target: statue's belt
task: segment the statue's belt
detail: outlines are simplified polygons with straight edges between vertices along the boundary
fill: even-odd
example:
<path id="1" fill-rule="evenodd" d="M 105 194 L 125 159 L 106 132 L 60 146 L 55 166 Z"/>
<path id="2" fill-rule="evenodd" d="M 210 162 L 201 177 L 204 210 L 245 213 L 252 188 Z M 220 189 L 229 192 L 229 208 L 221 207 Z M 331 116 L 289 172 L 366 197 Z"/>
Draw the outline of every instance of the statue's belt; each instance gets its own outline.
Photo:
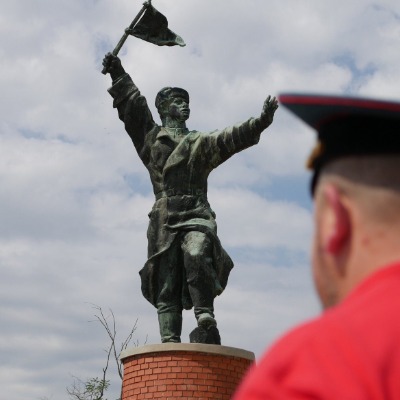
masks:
<path id="1" fill-rule="evenodd" d="M 165 197 L 180 196 L 184 195 L 195 196 L 199 196 L 206 195 L 206 191 L 203 189 L 194 188 L 190 189 L 183 189 L 185 190 L 177 189 L 169 189 L 161 191 L 155 194 L 156 201 L 157 200 L 158 200 Z"/>

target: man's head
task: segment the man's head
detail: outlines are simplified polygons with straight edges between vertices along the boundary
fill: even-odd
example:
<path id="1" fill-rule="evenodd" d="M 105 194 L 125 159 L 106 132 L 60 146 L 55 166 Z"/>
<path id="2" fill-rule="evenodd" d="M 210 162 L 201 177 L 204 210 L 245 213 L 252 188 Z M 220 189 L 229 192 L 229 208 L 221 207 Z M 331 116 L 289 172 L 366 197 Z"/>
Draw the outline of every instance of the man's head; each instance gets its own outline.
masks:
<path id="1" fill-rule="evenodd" d="M 315 200 L 314 221 L 315 228 L 312 252 L 313 275 L 317 290 L 324 308 L 337 304 L 353 290 L 360 282 L 377 269 L 400 259 L 400 176 L 398 172 L 400 168 L 400 104 L 367 101 L 355 99 L 320 97 L 309 97 L 305 99 L 290 99 L 296 104 L 295 109 L 300 104 L 300 112 L 293 111 L 318 130 L 318 143 L 309 160 L 309 164 L 313 170 L 312 191 Z M 283 95 L 280 102 L 285 105 L 286 99 Z"/>
<path id="2" fill-rule="evenodd" d="M 165 125 L 167 118 L 175 119 L 183 122 L 187 120 L 190 114 L 189 103 L 189 95 L 187 91 L 183 89 L 174 87 L 165 87 L 159 91 L 156 97 L 155 104 L 160 116 L 163 126 Z"/>
<path id="3" fill-rule="evenodd" d="M 344 157 L 330 162 L 321 168 L 315 190 L 314 224 L 315 228 L 312 250 L 312 262 L 314 279 L 318 293 L 325 308 L 337 304 L 360 282 L 376 269 L 396 260 L 400 260 L 400 179 L 400 156 L 392 155 L 376 156 Z"/>

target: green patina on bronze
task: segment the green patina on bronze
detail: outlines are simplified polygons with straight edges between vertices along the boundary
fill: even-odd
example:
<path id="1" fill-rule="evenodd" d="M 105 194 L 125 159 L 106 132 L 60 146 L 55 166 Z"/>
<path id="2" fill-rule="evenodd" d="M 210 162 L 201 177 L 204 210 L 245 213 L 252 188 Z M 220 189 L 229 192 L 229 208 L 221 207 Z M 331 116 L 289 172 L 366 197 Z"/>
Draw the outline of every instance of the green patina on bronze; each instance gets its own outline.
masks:
<path id="1" fill-rule="evenodd" d="M 156 98 L 156 104 L 162 124 L 155 123 L 146 100 L 122 66 L 119 58 L 109 52 L 103 60 L 104 72 L 109 72 L 113 82 L 109 92 L 114 99 L 113 106 L 118 109 L 119 118 L 124 122 L 126 131 L 131 138 L 139 156 L 149 173 L 156 201 L 149 215 L 148 240 L 148 259 L 140 272 L 143 296 L 157 308 L 162 342 L 180 342 L 182 323 L 182 309 L 193 309 L 199 326 L 190 335 L 191 342 L 200 342 L 220 345 L 220 339 L 214 316 L 214 298 L 222 292 L 226 286 L 233 262 L 222 246 L 217 235 L 216 217 L 207 199 L 207 180 L 210 173 L 233 155 L 257 143 L 262 132 L 271 124 L 278 105 L 277 100 L 268 95 L 259 118 L 251 118 L 245 122 L 225 129 L 207 133 L 187 130 L 186 122 L 190 115 L 189 95 L 184 89 L 171 87 L 161 89 Z"/>

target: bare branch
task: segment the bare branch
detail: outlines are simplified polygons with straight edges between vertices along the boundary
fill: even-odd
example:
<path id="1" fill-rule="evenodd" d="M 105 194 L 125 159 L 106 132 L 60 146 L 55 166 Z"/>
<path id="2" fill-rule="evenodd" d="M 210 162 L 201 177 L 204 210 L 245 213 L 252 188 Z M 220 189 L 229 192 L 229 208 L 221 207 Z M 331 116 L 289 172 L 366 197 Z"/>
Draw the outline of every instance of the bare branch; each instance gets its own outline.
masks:
<path id="1" fill-rule="evenodd" d="M 74 376 L 73 377 L 73 382 L 70 387 L 67 387 L 66 390 L 68 394 L 72 399 L 81 400 L 85 400 L 84 393 L 84 388 L 83 390 L 84 385 L 83 381 L 78 378 Z"/>
<path id="2" fill-rule="evenodd" d="M 112 316 L 113 326 L 113 332 L 114 334 L 112 339 L 113 349 L 114 358 L 116 362 L 118 370 L 118 373 L 122 381 L 123 378 L 123 375 L 121 369 L 121 364 L 119 359 L 120 351 L 118 355 L 116 349 L 115 345 L 116 329 L 115 317 L 111 309 L 110 310 Z"/>
<path id="3" fill-rule="evenodd" d="M 137 328 L 137 324 L 138 320 L 137 318 L 129 334 L 123 343 L 122 342 L 121 349 L 119 355 L 120 355 L 122 351 L 126 349 L 130 342 L 131 342 L 133 335 Z"/>
<path id="4" fill-rule="evenodd" d="M 118 371 L 120 378 L 123 379 L 122 364 L 122 362 L 120 360 L 120 356 L 123 350 L 125 350 L 131 341 L 135 330 L 136 332 L 138 319 L 137 318 L 129 334 L 126 339 L 122 342 L 120 350 L 117 356 L 115 353 L 116 362 L 117 360 Z M 115 345 L 114 348 L 115 350 Z"/>
<path id="5" fill-rule="evenodd" d="M 68 394 L 72 400 L 102 400 L 105 392 L 108 388 L 110 382 L 106 379 L 112 353 L 115 360 L 120 378 L 123 379 L 123 370 L 120 358 L 122 351 L 126 349 L 131 342 L 134 334 L 137 328 L 137 318 L 129 334 L 122 343 L 119 351 L 117 351 L 116 344 L 116 338 L 117 332 L 115 316 L 112 310 L 109 308 L 109 314 L 106 315 L 101 307 L 90 302 L 91 306 L 97 311 L 94 315 L 95 319 L 88 322 L 98 322 L 102 325 L 110 339 L 110 344 L 105 351 L 107 354 L 105 366 L 102 369 L 103 374 L 101 379 L 97 378 L 92 378 L 84 382 L 78 378 L 74 377 L 74 380 L 70 387 L 66 388 Z M 136 341 L 133 345 L 138 346 L 140 342 Z M 122 395 L 122 386 L 121 388 L 121 397 Z"/>
<path id="6" fill-rule="evenodd" d="M 113 344 L 111 344 L 108 351 L 107 356 L 106 364 L 104 368 L 103 369 L 103 373 L 102 384 L 100 392 L 100 396 L 95 400 L 99 400 L 103 399 L 104 392 L 107 388 L 109 386 L 105 383 L 107 383 L 106 376 L 109 364 L 110 356 L 113 346 L 114 348 Z"/>

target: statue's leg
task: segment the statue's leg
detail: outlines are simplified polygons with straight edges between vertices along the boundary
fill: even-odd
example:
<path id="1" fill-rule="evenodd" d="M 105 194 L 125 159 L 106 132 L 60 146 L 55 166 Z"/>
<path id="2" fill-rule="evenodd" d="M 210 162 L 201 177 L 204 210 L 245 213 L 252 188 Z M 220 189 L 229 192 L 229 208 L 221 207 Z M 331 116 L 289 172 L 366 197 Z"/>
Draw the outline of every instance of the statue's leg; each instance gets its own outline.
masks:
<path id="1" fill-rule="evenodd" d="M 215 273 L 213 269 L 213 258 L 212 243 L 210 239 L 205 233 L 197 231 L 192 231 L 185 234 L 181 246 L 183 253 L 184 265 L 189 292 L 194 306 L 194 312 L 199 326 L 203 325 L 208 326 L 212 325 L 216 326 L 216 321 L 214 317 L 214 303 Z"/>
<path id="2" fill-rule="evenodd" d="M 180 343 L 181 341 L 182 319 L 182 312 L 166 312 L 164 313 L 159 313 L 158 318 L 160 330 L 161 340 L 162 343 L 166 343 L 170 342 L 175 343 Z"/>
<path id="3" fill-rule="evenodd" d="M 181 342 L 182 318 L 182 302 L 181 298 L 182 286 L 182 267 L 178 257 L 180 250 L 178 245 L 173 244 L 169 250 L 160 257 L 160 262 L 158 266 L 158 282 L 159 292 L 156 305 L 157 309 L 161 339 L 162 343 L 171 342 Z"/>

